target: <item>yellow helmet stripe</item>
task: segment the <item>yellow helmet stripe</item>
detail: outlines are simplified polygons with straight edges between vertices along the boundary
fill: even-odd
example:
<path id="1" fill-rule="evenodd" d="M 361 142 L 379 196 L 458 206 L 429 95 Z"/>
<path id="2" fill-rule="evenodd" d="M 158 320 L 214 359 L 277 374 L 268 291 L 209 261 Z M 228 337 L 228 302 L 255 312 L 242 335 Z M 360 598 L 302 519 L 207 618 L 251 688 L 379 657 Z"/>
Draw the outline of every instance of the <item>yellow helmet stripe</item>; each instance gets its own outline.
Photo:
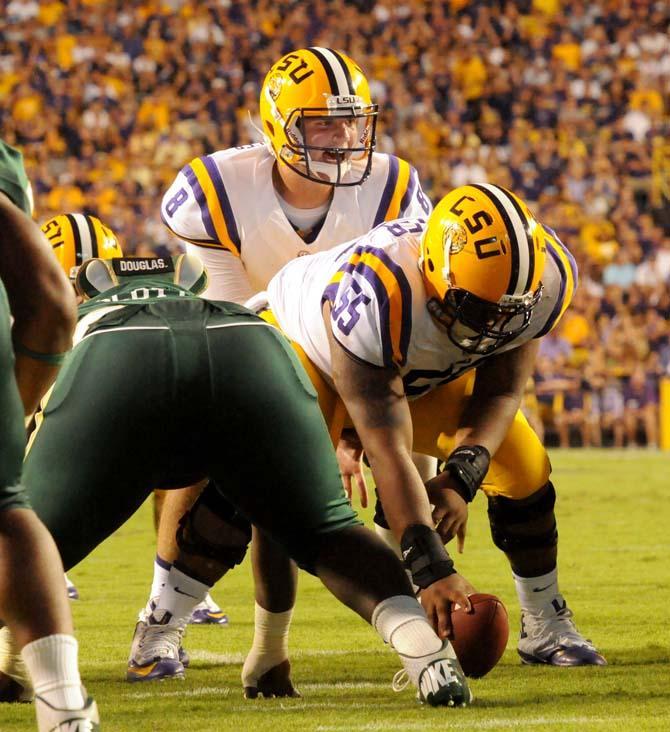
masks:
<path id="1" fill-rule="evenodd" d="M 401 205 L 410 183 L 410 175 L 411 169 L 409 163 L 402 159 L 398 158 L 398 175 L 393 194 L 384 219 L 386 221 L 392 220 L 400 217 Z"/>

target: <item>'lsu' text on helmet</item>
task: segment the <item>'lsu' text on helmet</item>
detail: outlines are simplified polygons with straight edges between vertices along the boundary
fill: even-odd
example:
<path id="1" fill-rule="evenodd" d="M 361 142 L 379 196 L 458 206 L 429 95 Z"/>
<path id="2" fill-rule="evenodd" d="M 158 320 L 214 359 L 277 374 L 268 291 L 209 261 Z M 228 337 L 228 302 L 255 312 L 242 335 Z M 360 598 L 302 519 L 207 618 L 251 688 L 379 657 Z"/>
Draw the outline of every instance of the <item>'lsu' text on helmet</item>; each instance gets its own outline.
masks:
<path id="1" fill-rule="evenodd" d="M 295 51 L 284 56 L 272 66 L 265 79 L 260 93 L 260 113 L 265 140 L 276 158 L 304 177 L 328 185 L 358 185 L 368 177 L 372 163 L 378 106 L 371 103 L 368 82 L 362 70 L 349 57 L 338 51 L 319 46 Z M 309 124 L 314 120 L 324 125 L 333 124 L 333 117 L 350 127 L 351 144 L 342 147 L 336 144 L 320 145 L 310 144 Z"/>
<path id="2" fill-rule="evenodd" d="M 452 342 L 468 353 L 486 354 L 503 345 L 519 334 L 528 326 L 532 310 L 541 297 L 542 287 L 541 279 L 546 258 L 544 230 L 523 202 L 509 191 L 497 185 L 465 185 L 453 190 L 442 199 L 431 214 L 421 245 L 420 265 L 428 293 L 428 308 L 432 316 L 445 327 Z"/>
<path id="3" fill-rule="evenodd" d="M 71 280 L 75 279 L 78 270 L 82 263 L 89 259 L 96 257 L 107 259 L 124 256 L 116 235 L 96 217 L 85 214 L 60 214 L 45 222 L 41 228 L 43 233 L 49 241 L 59 261 L 62 268 Z"/>

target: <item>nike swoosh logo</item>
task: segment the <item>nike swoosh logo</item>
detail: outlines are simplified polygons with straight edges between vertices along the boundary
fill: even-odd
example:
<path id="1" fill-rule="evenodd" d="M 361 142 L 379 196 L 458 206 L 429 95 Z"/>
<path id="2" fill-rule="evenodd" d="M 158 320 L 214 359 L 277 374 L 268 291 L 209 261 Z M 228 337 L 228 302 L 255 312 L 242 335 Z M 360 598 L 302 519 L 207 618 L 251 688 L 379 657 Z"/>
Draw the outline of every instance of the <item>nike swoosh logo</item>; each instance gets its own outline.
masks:
<path id="1" fill-rule="evenodd" d="M 198 599 L 197 597 L 190 594 L 179 589 L 179 587 L 175 586 L 174 589 L 175 592 L 192 598 L 194 599 Z"/>
<path id="2" fill-rule="evenodd" d="M 537 588 L 533 588 L 533 592 L 541 592 L 547 589 L 552 586 L 553 583 L 551 583 L 547 585 L 548 586 Z M 177 589 L 176 587 L 175 590 Z"/>

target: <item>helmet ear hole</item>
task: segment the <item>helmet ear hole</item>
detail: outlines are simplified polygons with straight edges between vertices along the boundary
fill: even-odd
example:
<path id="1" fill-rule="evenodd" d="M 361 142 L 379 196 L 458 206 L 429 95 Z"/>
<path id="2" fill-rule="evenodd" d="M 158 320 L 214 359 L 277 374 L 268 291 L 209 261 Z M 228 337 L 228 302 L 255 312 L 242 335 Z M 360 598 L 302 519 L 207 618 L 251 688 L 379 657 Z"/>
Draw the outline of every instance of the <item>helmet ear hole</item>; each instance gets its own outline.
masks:
<path id="1" fill-rule="evenodd" d="M 270 135 L 273 136 L 275 135 L 274 127 L 270 121 L 266 120 L 265 121 L 265 125 Z"/>
<path id="2" fill-rule="evenodd" d="M 430 272 L 434 272 L 435 268 L 434 264 L 431 258 L 427 260 L 427 265 L 430 271 Z"/>

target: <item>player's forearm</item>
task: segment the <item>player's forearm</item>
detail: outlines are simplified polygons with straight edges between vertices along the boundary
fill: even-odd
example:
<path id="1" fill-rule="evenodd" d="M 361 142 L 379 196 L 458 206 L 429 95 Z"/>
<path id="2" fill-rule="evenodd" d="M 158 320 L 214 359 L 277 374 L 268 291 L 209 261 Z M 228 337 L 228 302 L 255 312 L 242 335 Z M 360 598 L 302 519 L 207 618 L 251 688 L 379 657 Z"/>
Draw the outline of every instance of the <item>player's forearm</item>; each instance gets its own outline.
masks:
<path id="1" fill-rule="evenodd" d="M 70 348 L 72 335 L 76 322 L 76 305 L 71 286 L 37 226 L 4 195 L 0 195 L 0 275 L 5 287 L 13 319 L 12 335 L 16 354 L 16 377 L 27 415 L 37 407 L 39 400 L 53 380 L 63 353 Z"/>
<path id="2" fill-rule="evenodd" d="M 528 379 L 533 371 L 538 345 L 538 341 L 531 341 L 520 348 L 503 354 L 485 364 L 477 370 L 473 393 L 463 414 L 455 438 L 456 445 L 480 445 L 486 448 L 491 456 L 496 453 L 507 433 L 520 406 Z"/>
<path id="3" fill-rule="evenodd" d="M 187 252 L 198 256 L 204 264 L 208 274 L 208 286 L 202 296 L 209 300 L 226 301 L 242 304 L 255 294 L 255 290 L 252 286 L 245 268 L 240 258 L 227 251 L 213 250 L 187 243 Z"/>
<path id="4" fill-rule="evenodd" d="M 400 540 L 408 526 L 419 524 L 433 527 L 430 507 L 425 487 L 408 451 L 370 450 L 366 446 L 366 453 L 384 511 L 385 516 L 395 537 Z"/>
<path id="5" fill-rule="evenodd" d="M 6 289 L 11 312 L 14 320 L 13 335 L 28 348 L 37 351 L 66 350 L 76 323 L 76 305 L 72 288 L 41 232 L 34 222 L 5 196 L 0 193 L 0 276 Z"/>
<path id="6" fill-rule="evenodd" d="M 35 279 L 40 281 L 30 290 L 33 295 L 29 302 L 23 301 L 23 296 L 10 298 L 10 305 L 15 319 L 12 332 L 15 354 L 15 376 L 26 414 L 33 414 L 41 398 L 54 381 L 65 353 L 71 348 L 73 331 L 76 324 L 76 307 L 70 284 L 66 281 L 66 290 L 60 290 L 57 279 L 49 281 L 49 273 Z"/>

